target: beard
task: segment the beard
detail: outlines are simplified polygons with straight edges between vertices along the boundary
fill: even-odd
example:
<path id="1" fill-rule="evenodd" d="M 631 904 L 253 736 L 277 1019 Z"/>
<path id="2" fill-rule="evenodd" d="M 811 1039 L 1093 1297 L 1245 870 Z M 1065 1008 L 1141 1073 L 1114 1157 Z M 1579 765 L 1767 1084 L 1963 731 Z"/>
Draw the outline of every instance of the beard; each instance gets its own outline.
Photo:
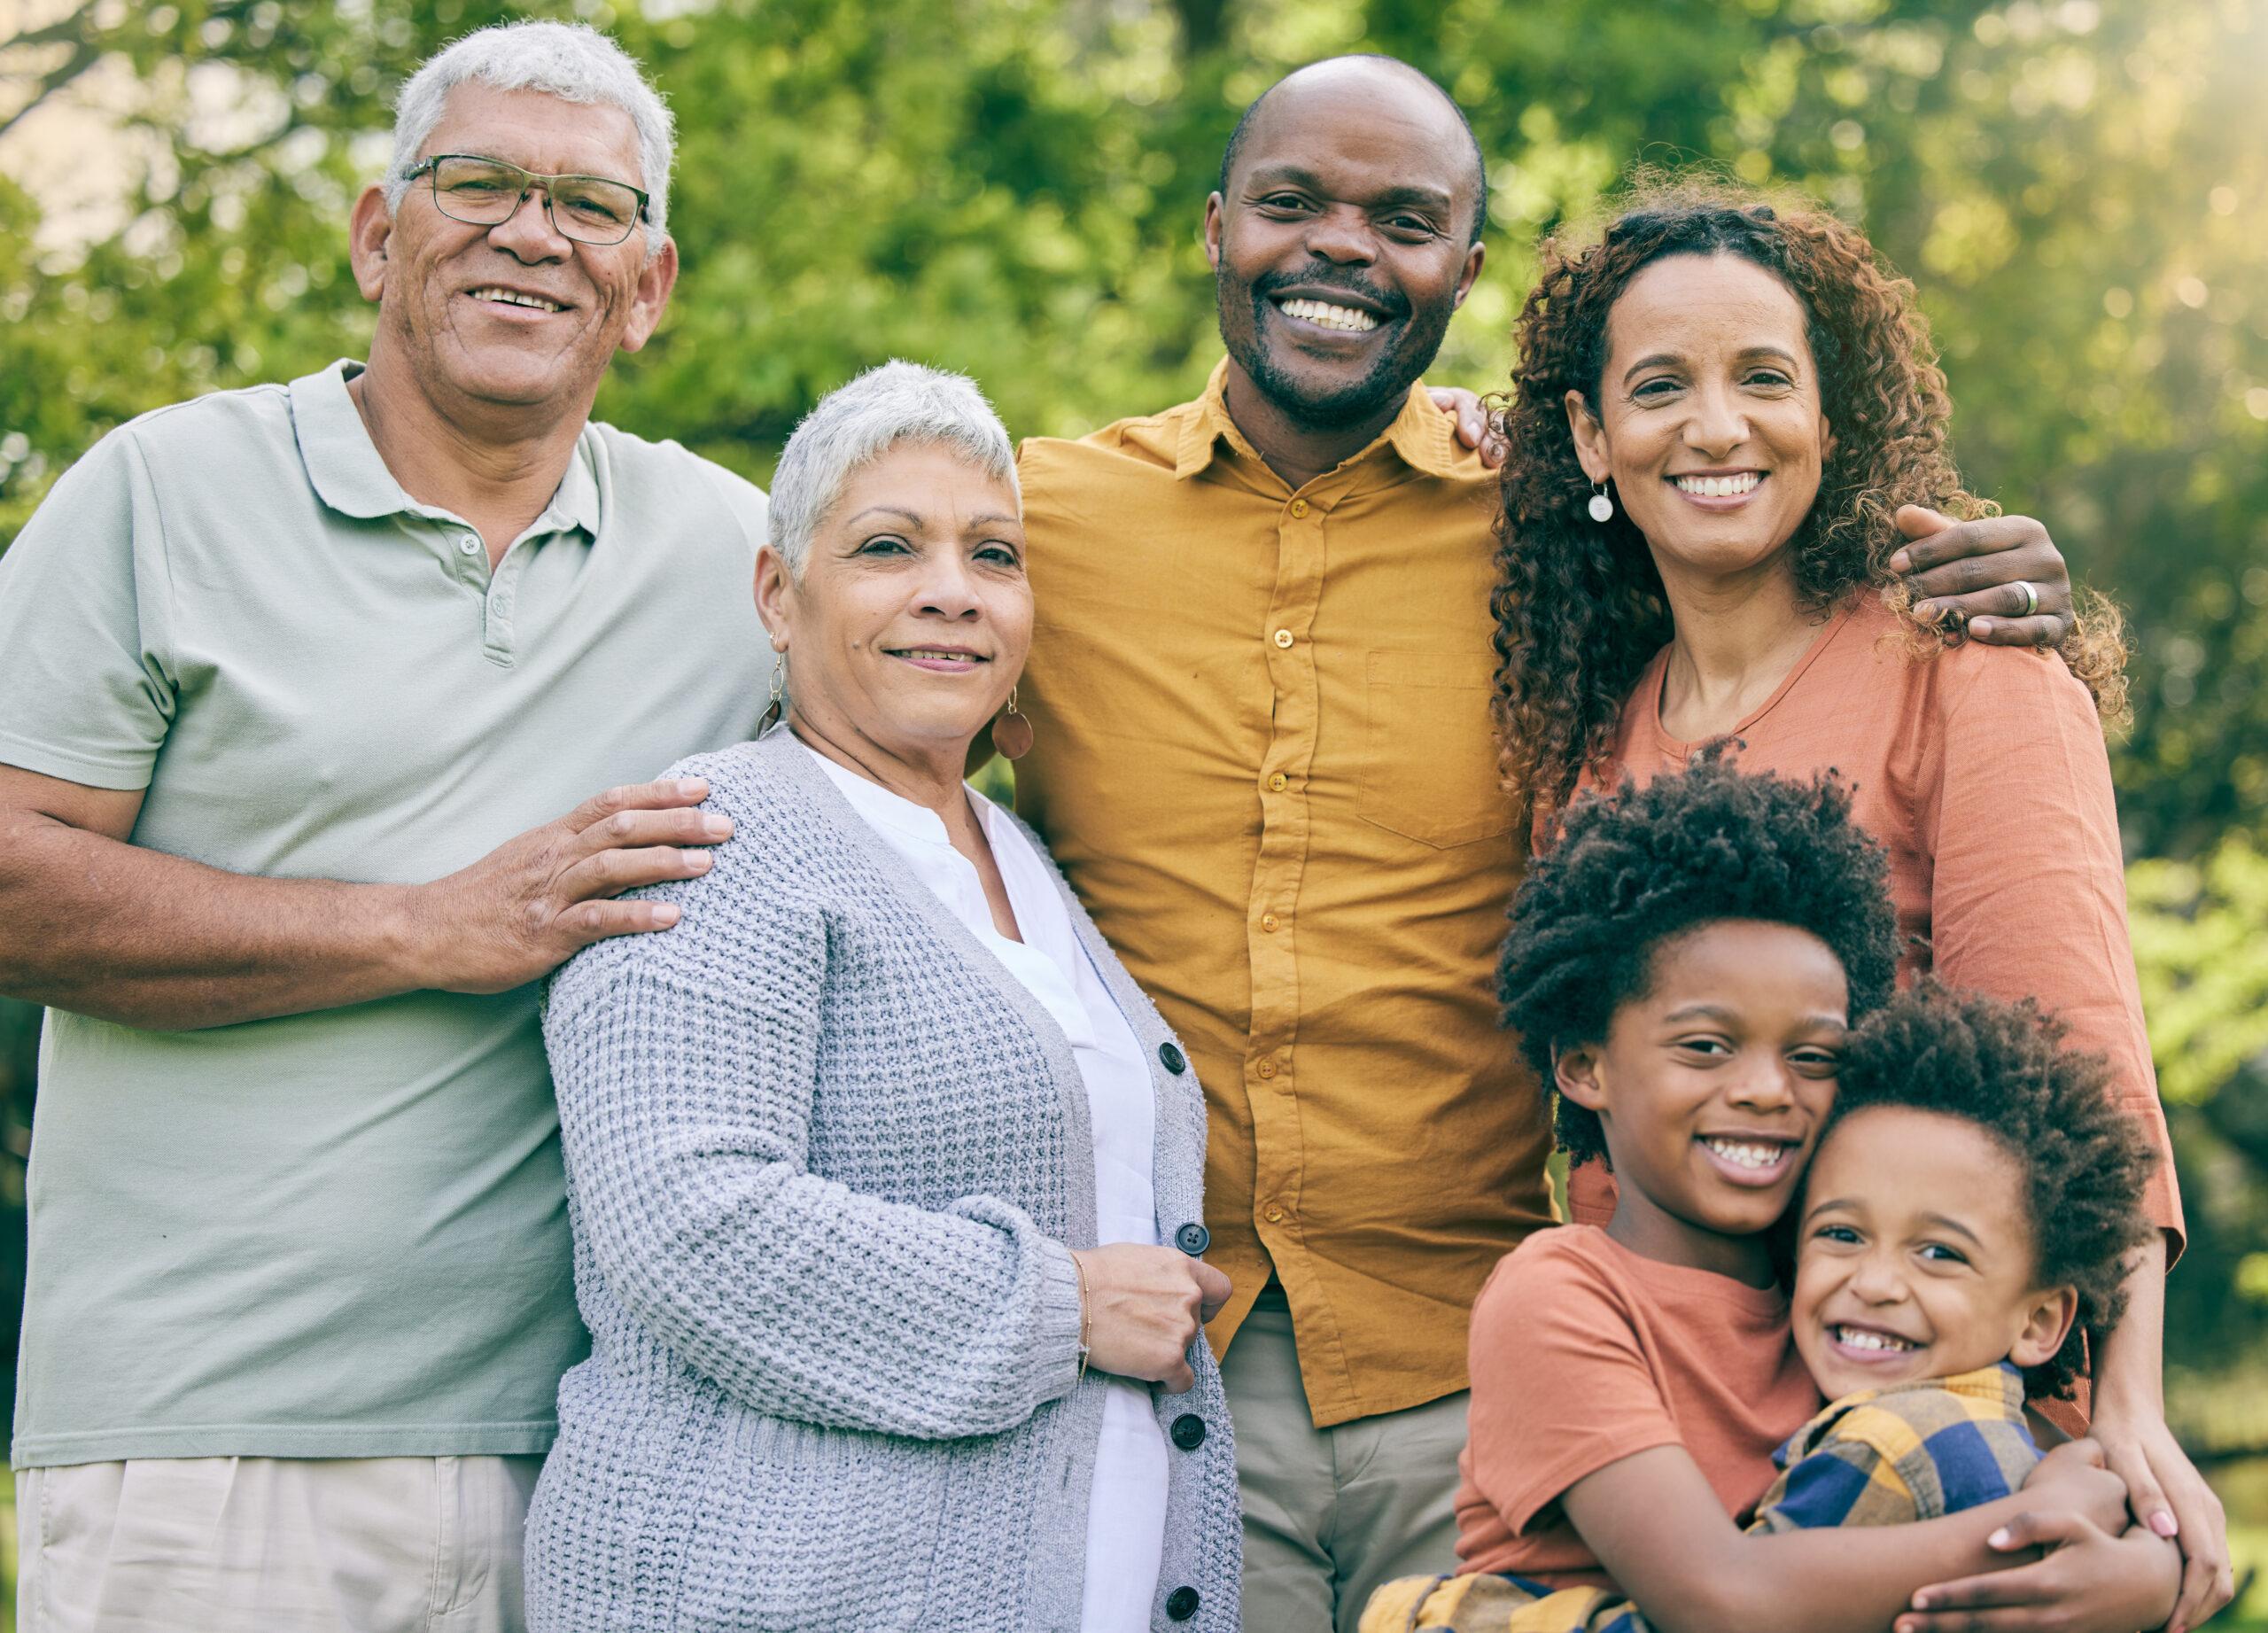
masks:
<path id="1" fill-rule="evenodd" d="M 1318 430 L 1339 431 L 1394 411 L 1438 354 L 1455 309 L 1454 302 L 1441 302 L 1437 309 L 1418 308 L 1341 271 L 1319 268 L 1301 276 L 1273 272 L 1247 285 L 1232 274 L 1225 255 L 1216 268 L 1216 299 L 1220 331 L 1227 351 L 1265 398 L 1294 422 Z M 1387 310 L 1381 323 L 1394 329 L 1367 369 L 1355 379 L 1325 385 L 1306 382 L 1262 340 L 1272 309 L 1272 292 L 1292 286 L 1352 293 Z"/>

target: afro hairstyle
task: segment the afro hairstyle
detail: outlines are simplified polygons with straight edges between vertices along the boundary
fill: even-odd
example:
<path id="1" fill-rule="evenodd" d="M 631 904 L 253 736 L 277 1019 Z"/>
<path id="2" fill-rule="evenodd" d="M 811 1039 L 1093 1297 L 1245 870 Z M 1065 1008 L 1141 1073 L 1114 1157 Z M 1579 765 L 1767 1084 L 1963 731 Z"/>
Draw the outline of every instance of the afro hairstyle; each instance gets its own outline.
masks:
<path id="1" fill-rule="evenodd" d="M 2026 1388 L 2032 1396 L 2068 1396 L 2085 1365 L 2086 1334 L 2107 1334 L 2124 1312 L 2124 1258 L 2154 1231 L 2143 1210 L 2145 1186 L 2159 1156 L 2135 1120 L 2116 1105 L 2105 1058 L 2061 1047 L 2066 1028 L 2029 999 L 2010 1003 L 1924 980 L 1869 1016 L 1848 1038 L 1838 1073 L 1838 1093 L 1821 1139 L 1856 1112 L 1876 1107 L 1907 1108 L 1960 1119 L 1984 1130 L 2014 1161 L 2021 1177 L 2023 1210 L 2031 1231 L 2035 1286 L 2076 1287 L 2078 1316 L 2057 1356 L 2026 1371 Z"/>
<path id="2" fill-rule="evenodd" d="M 1831 771 L 1806 782 L 1741 773 L 1730 763 L 1728 739 L 1705 748 L 1686 769 L 1636 788 L 1627 782 L 1610 797 L 1579 800 L 1565 814 L 1556 845 L 1532 864 L 1510 910 L 1512 924 L 1500 962 L 1499 992 L 1505 1024 L 1516 1031 L 1549 1099 L 1554 1096 L 1556 1057 L 1565 1049 L 1604 1043 L 1617 1009 L 1648 992 L 1658 949 L 1712 922 L 1757 921 L 1790 925 L 1817 936 L 1844 965 L 1852 1023 L 1891 994 L 1898 953 L 1883 850 L 1851 820 L 1849 792 Z M 1571 1164 L 1607 1155 L 1598 1114 L 1559 1096 L 1554 1118 L 1557 1139 Z"/>

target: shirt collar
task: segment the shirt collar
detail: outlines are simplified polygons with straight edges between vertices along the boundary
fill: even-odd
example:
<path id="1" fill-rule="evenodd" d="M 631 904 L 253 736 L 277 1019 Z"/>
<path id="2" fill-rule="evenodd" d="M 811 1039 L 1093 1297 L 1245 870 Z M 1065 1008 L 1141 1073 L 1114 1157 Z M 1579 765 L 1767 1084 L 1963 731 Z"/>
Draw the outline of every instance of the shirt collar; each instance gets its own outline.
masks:
<path id="1" fill-rule="evenodd" d="M 1456 477 L 1471 456 L 1456 440 L 1453 419 L 1433 403 L 1423 381 L 1413 384 L 1400 412 L 1376 440 L 1343 463 L 1342 468 L 1364 462 L 1388 447 L 1407 464 L 1422 474 L 1441 478 Z M 1223 439 L 1239 455 L 1255 460 L 1259 457 L 1233 422 L 1225 404 L 1225 382 L 1230 362 L 1224 356 L 1213 371 L 1207 386 L 1184 424 L 1177 455 L 1176 476 L 1184 479 L 1209 467 Z"/>
<path id="2" fill-rule="evenodd" d="M 2000 1403 L 2015 1414 L 2021 1414 L 2026 1399 L 2024 1374 L 2015 1364 L 2005 1359 L 1992 1365 L 1948 1378 L 1941 1381 L 1941 1387 L 1952 1393 Z"/>
<path id="3" fill-rule="evenodd" d="M 344 358 L 322 371 L 293 380 L 289 386 L 296 437 L 310 481 L 324 505 L 346 516 L 368 519 L 403 513 L 436 517 L 443 513 L 414 500 L 400 485 L 381 458 L 347 388 L 347 382 L 363 370 L 363 365 Z M 596 538 L 601 517 L 600 494 L 588 445 L 592 434 L 586 426 L 561 482 L 536 527 L 540 531 L 579 527 Z"/>
<path id="4" fill-rule="evenodd" d="M 2010 1419 L 2022 1419 L 2026 1397 L 2023 1374 L 2013 1363 L 2004 1360 L 1988 1366 L 1941 1378 L 1916 1379 L 1837 1398 L 1774 1452 L 1775 1465 L 1783 1469 L 1814 1450 L 1840 1420 L 1854 1410 L 1889 1396 L 1920 1390 L 1931 1390 L 1994 1404 Z"/>

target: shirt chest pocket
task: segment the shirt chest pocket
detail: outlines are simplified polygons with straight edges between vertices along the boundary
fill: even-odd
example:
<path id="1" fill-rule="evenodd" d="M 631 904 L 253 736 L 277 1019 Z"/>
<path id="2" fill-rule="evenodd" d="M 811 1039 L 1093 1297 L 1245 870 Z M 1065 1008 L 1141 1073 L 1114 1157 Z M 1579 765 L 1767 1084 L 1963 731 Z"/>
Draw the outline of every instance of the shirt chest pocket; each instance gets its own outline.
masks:
<path id="1" fill-rule="evenodd" d="M 1483 655 L 1372 651 L 1367 655 L 1364 680 L 1363 745 L 1357 776 L 1357 813 L 1365 822 L 1437 849 L 1472 844 L 1509 833 L 1519 814 L 1499 784 L 1496 751 L 1489 715 L 1492 677 L 1490 660 Z"/>

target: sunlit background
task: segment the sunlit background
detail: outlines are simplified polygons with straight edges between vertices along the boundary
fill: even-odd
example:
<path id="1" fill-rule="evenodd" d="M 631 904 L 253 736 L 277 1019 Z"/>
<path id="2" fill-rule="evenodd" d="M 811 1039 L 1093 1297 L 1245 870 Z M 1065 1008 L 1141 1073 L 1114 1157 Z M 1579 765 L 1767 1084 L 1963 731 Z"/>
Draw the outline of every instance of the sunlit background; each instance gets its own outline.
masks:
<path id="1" fill-rule="evenodd" d="M 2268 0 L 2020 0 L 1992 5 L 1890 0 L 773 0 L 505 9 L 459 0 L 182 4 L 0 0 L 0 548 L 63 469 L 120 420 L 196 393 L 300 374 L 362 350 L 370 323 L 346 271 L 346 206 L 384 159 L 388 100 L 410 66 L 452 36 L 509 14 L 579 16 L 610 29 L 650 65 L 682 128 L 672 220 L 687 270 L 658 342 L 617 365 L 600 414 L 764 478 L 796 416 L 859 367 L 897 354 L 971 370 L 1019 432 L 1073 432 L 1194 394 L 1216 354 L 1209 283 L 1197 241 L 1201 205 L 1235 113 L 1285 66 L 1342 50 L 1382 50 L 1417 63 L 1453 89 L 1482 137 L 1495 196 L 1489 263 L 1432 377 L 1486 391 L 1506 377 L 1510 328 L 1541 232 L 1592 206 L 1633 163 L 1691 163 L 1803 187 L 1860 224 L 1918 284 L 1952 377 L 1957 451 L 1972 487 L 2044 518 L 2079 572 L 2125 604 L 2134 635 L 2137 724 L 2115 747 L 2138 949 L 2194 1239 L 2169 1299 L 2170 1412 L 2230 1505 L 2241 1563 L 2268 1563 Z M 6 1153 L 0 1182 L 0 1309 L 16 1310 L 36 1015 L 0 1005 Z M 2268 1628 L 2268 1590 L 2237 1613 Z"/>

